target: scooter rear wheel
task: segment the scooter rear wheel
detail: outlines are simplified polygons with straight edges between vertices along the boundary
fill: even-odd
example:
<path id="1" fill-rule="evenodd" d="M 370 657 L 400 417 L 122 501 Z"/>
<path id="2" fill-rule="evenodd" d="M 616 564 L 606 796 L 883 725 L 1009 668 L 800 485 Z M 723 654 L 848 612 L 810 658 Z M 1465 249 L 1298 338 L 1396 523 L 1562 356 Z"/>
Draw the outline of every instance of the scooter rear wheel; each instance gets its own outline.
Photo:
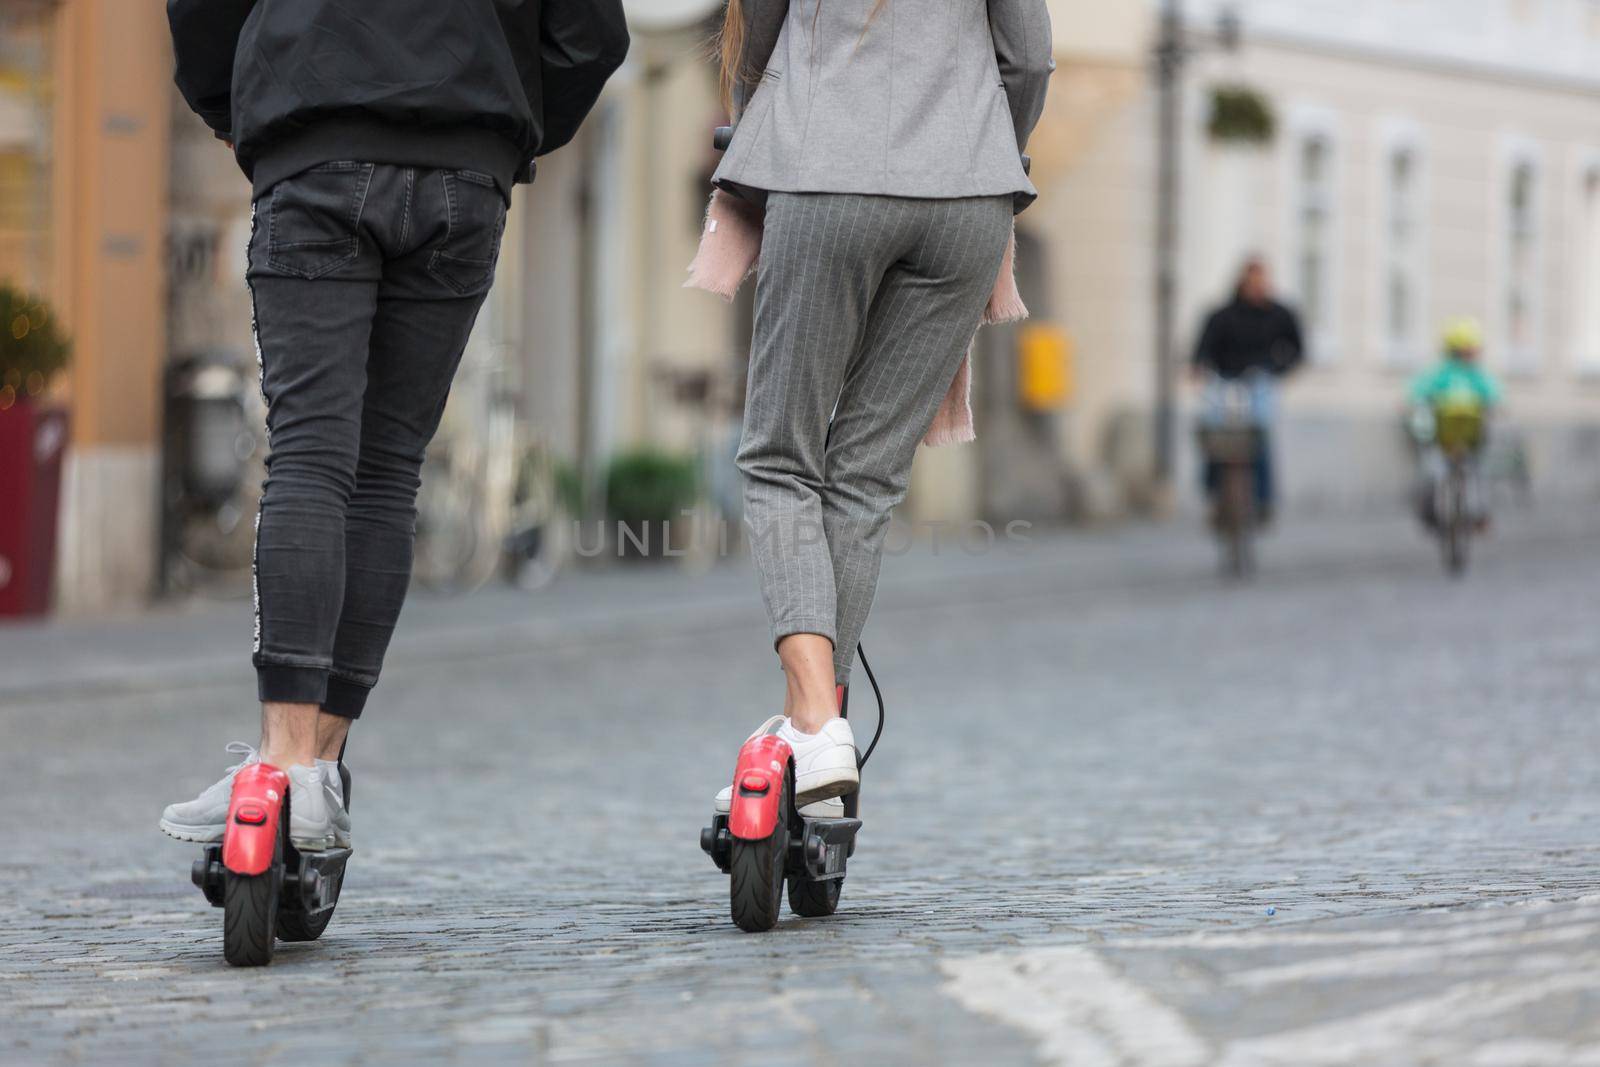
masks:
<path id="1" fill-rule="evenodd" d="M 791 911 L 796 915 L 804 917 L 824 917 L 834 914 L 838 906 L 843 883 L 843 878 L 818 881 L 800 878 L 790 878 L 788 882 L 788 898 Z"/>
<path id="2" fill-rule="evenodd" d="M 277 934 L 278 938 L 286 942 L 305 942 L 317 940 L 325 932 L 333 917 L 334 908 L 330 908 L 315 917 L 309 917 L 303 912 L 285 911 L 279 916 Z"/>
<path id="3" fill-rule="evenodd" d="M 224 955 L 227 963 L 234 966 L 264 966 L 272 961 L 275 942 L 283 861 L 283 829 L 281 824 L 272 864 L 260 874 L 251 876 L 226 872 L 224 886 Z"/>
<path id="4" fill-rule="evenodd" d="M 277 937 L 286 942 L 307 942 L 319 939 L 330 924 L 334 913 L 334 907 L 330 907 L 315 917 L 308 916 L 305 912 L 296 910 L 284 910 L 279 914 L 277 926 Z M 351 789 L 351 774 L 341 760 L 338 766 L 346 809 L 349 808 Z M 331 893 L 331 898 L 335 907 L 342 887 L 343 868 L 339 867 Z"/>
<path id="5" fill-rule="evenodd" d="M 788 824 L 792 798 L 789 776 L 785 775 L 774 829 L 767 838 L 757 841 L 734 838 L 731 845 L 729 869 L 731 916 L 736 926 L 747 932 L 762 932 L 770 930 L 777 924 L 782 905 L 789 834 Z"/>

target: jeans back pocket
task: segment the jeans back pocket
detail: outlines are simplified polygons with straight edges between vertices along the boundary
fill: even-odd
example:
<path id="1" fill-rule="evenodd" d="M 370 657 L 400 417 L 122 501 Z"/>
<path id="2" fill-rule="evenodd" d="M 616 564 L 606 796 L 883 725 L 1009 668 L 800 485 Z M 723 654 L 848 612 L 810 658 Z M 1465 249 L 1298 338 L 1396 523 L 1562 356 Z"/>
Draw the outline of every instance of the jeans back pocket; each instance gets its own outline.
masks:
<path id="1" fill-rule="evenodd" d="M 374 171 L 374 163 L 336 162 L 324 164 L 278 182 L 271 190 L 269 216 L 269 266 L 276 271 L 309 280 L 320 278 L 355 260 L 359 252 L 358 227 Z"/>
<path id="2" fill-rule="evenodd" d="M 460 296 L 484 293 L 492 283 L 507 214 L 506 203 L 493 177 L 469 170 L 440 171 L 448 219 L 445 236 L 429 257 L 428 271 Z"/>

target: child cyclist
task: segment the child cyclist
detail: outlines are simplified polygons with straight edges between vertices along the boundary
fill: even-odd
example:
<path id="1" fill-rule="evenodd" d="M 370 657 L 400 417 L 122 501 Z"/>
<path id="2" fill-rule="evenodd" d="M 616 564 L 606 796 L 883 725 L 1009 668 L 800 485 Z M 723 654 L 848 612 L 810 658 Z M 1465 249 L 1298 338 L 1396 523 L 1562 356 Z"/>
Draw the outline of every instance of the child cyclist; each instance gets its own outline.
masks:
<path id="1" fill-rule="evenodd" d="M 1450 452 L 1461 451 L 1468 470 L 1467 508 L 1480 528 L 1488 526 L 1488 509 L 1479 469 L 1489 416 L 1500 406 L 1502 393 L 1498 382 L 1481 365 L 1482 327 L 1475 319 L 1465 318 L 1451 322 L 1444 335 L 1442 359 L 1413 380 L 1409 392 L 1412 432 L 1419 445 L 1420 478 L 1416 497 L 1420 516 L 1429 527 L 1437 523 L 1435 512 L 1436 489 L 1447 475 Z"/>

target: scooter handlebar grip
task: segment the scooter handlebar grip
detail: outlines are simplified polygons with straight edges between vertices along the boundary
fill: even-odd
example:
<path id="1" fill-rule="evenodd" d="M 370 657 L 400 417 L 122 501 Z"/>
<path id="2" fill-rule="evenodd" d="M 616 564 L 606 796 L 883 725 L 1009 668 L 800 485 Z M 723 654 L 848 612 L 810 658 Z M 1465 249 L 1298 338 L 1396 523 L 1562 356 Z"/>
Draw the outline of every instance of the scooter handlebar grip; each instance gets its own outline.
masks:
<path id="1" fill-rule="evenodd" d="M 714 149 L 719 152 L 726 151 L 731 144 L 734 130 L 733 126 L 720 126 L 715 129 L 713 141 Z"/>

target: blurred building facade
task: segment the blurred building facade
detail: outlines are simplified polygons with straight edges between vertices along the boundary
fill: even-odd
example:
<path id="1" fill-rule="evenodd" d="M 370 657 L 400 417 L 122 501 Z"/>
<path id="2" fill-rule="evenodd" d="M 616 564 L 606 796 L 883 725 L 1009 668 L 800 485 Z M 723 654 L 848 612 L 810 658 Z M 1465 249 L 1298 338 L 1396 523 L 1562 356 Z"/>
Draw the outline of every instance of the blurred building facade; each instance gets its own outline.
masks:
<path id="1" fill-rule="evenodd" d="M 72 407 L 72 442 L 64 477 L 58 589 L 64 607 L 90 610 L 148 597 L 156 567 L 161 371 L 165 358 L 168 155 L 171 76 L 163 6 L 108 0 L 0 0 L 0 276 L 44 294 L 66 321 L 75 343 L 74 361 L 61 390 Z"/>
<path id="2" fill-rule="evenodd" d="M 1264 252 L 1311 324 L 1313 364 L 1288 390 L 1282 445 L 1286 495 L 1292 509 L 1394 507 L 1410 472 L 1397 425 L 1401 393 L 1445 318 L 1474 313 L 1490 324 L 1490 365 L 1508 379 L 1511 410 L 1526 436 L 1535 492 L 1556 497 L 1600 492 L 1600 15 L 1593 0 L 1409 0 L 1188 1 L 1184 19 L 1194 51 L 1184 79 L 1185 157 L 1180 294 L 1183 347 L 1248 250 Z M 162 380 L 173 363 L 206 353 L 254 365 L 242 264 L 249 231 L 248 188 L 232 160 L 172 91 L 163 7 L 110 0 L 0 0 L 0 273 L 44 290 L 66 315 L 78 348 L 64 393 L 74 418 L 58 588 L 62 608 L 81 612 L 141 601 L 157 589 L 161 565 Z M 630 1 L 635 49 L 575 144 L 540 163 L 538 184 L 517 190 L 495 288 L 473 339 L 443 432 L 472 435 L 486 405 L 509 398 L 535 436 L 596 484 L 608 456 L 641 443 L 704 456 L 729 475 L 751 322 L 748 292 L 733 307 L 680 287 L 701 229 L 719 110 L 708 50 L 719 0 Z M 1019 219 L 1019 281 L 1039 323 L 1064 329 L 1072 350 L 1065 401 L 1041 408 L 1022 400 L 1024 334 L 1015 327 L 981 331 L 975 390 L 979 443 L 922 453 L 907 513 L 920 519 L 1102 518 L 1135 512 L 1151 500 L 1156 95 L 1150 72 L 1159 4 L 1052 0 L 1059 67 L 1046 116 L 1030 150 L 1042 199 Z M 1280 126 L 1269 147 L 1217 146 L 1206 135 L 1210 91 L 1219 84 L 1247 84 L 1270 102 Z M 1223 51 L 1214 32 L 1222 8 L 1238 11 L 1244 45 Z M 1178 472 L 1182 499 L 1195 503 L 1188 454 Z"/>
<path id="3" fill-rule="evenodd" d="M 1207 307 L 1224 299 L 1245 254 L 1258 251 L 1271 261 L 1283 295 L 1306 319 L 1311 365 L 1287 387 L 1281 445 L 1288 505 L 1302 510 L 1394 507 L 1411 471 L 1396 417 L 1407 380 L 1437 353 L 1440 326 L 1453 316 L 1477 315 L 1488 328 L 1487 364 L 1508 383 L 1508 417 L 1520 441 L 1536 497 L 1594 499 L 1600 488 L 1600 6 L 1590 0 L 1411 0 L 1247 0 L 1189 0 L 1182 8 L 1190 54 L 1183 89 L 1184 153 L 1179 284 L 1184 357 Z M 1052 107 L 1094 115 L 1091 143 L 1063 168 L 1051 170 L 1037 221 L 1047 233 L 1056 306 L 1080 343 L 1081 406 L 1065 458 L 1085 466 L 1094 504 L 1111 512 L 1137 502 L 1152 458 L 1155 88 L 1149 76 L 1159 4 L 1110 5 L 1064 0 L 1055 5 L 1062 74 Z M 1213 88 L 1246 85 L 1264 97 L 1277 117 L 1277 137 L 1265 148 L 1218 145 L 1207 134 Z M 1240 46 L 1228 50 L 1217 28 L 1226 13 L 1243 28 Z M 1193 503 L 1192 455 L 1179 468 L 1180 488 Z M 1101 71 L 1099 91 L 1079 91 L 1091 71 Z"/>

